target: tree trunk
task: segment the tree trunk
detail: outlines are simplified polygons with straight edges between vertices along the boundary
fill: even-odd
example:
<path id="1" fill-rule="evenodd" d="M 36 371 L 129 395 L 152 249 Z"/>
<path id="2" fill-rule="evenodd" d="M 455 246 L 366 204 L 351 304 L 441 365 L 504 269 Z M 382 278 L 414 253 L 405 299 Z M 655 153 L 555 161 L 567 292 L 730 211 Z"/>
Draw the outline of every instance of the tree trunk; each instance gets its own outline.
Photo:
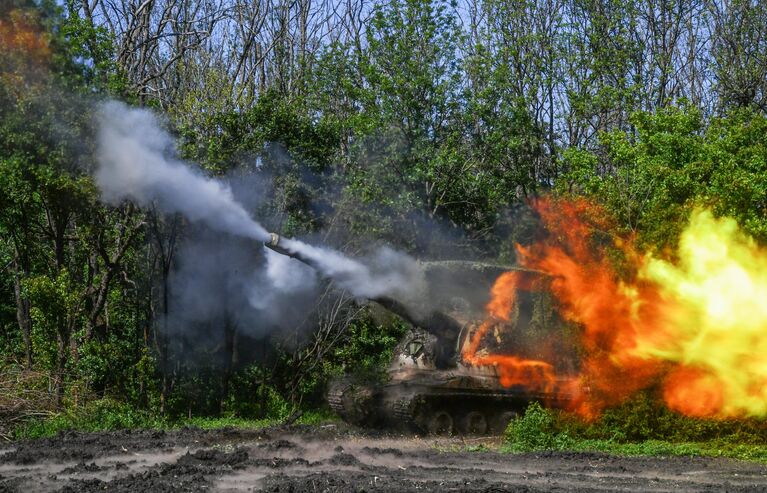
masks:
<path id="1" fill-rule="evenodd" d="M 167 399 L 170 389 L 168 361 L 167 329 L 169 290 L 169 272 L 163 270 L 163 319 L 164 329 L 159 332 L 156 337 L 158 351 L 160 355 L 162 379 L 160 398 L 160 413 L 165 415 Z"/>
<path id="2" fill-rule="evenodd" d="M 16 315 L 18 324 L 24 341 L 25 357 L 25 365 L 27 369 L 31 369 L 33 362 L 31 332 L 30 301 L 23 297 L 21 282 L 22 275 L 26 275 L 26 269 L 21 269 L 18 254 L 13 262 L 14 274 L 14 293 L 16 305 Z"/>
<path id="3" fill-rule="evenodd" d="M 65 381 L 66 365 L 68 360 L 69 350 L 69 332 L 68 328 L 60 328 L 57 335 L 57 364 L 55 372 L 55 385 L 56 407 L 60 409 L 63 405 L 63 400 L 65 388 Z"/>
<path id="4" fill-rule="evenodd" d="M 236 325 L 227 316 L 224 322 L 224 342 L 226 355 L 225 366 L 222 377 L 222 386 L 219 401 L 219 415 L 222 415 L 225 408 L 225 403 L 229 393 L 232 374 L 237 358 L 236 354 L 237 346 L 236 337 L 237 339 L 237 332 Z"/>

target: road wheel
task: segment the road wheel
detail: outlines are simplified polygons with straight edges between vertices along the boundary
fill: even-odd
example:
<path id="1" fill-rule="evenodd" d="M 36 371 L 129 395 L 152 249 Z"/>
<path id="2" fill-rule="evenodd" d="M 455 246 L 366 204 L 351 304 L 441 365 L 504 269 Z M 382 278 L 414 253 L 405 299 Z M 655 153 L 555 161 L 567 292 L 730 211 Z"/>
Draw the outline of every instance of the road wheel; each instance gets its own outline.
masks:
<path id="1" fill-rule="evenodd" d="M 453 420 L 451 415 L 446 411 L 442 410 L 438 410 L 433 412 L 429 420 L 428 427 L 429 434 L 444 436 L 453 434 Z"/>
<path id="2" fill-rule="evenodd" d="M 484 435 L 488 430 L 488 423 L 484 414 L 477 411 L 472 411 L 465 415 L 463 419 L 461 428 L 463 433 L 473 435 Z"/>
<path id="3" fill-rule="evenodd" d="M 366 425 L 371 419 L 372 411 L 374 407 L 374 393 L 372 388 L 366 385 L 358 384 L 348 379 L 342 379 L 331 383 L 328 395 L 328 401 L 332 409 L 346 422 L 357 425 Z"/>
<path id="4" fill-rule="evenodd" d="M 519 414 L 515 411 L 508 410 L 510 411 L 505 411 L 499 414 L 493 419 L 493 423 L 492 428 L 495 433 L 502 434 L 504 433 L 510 422 L 519 417 Z"/>

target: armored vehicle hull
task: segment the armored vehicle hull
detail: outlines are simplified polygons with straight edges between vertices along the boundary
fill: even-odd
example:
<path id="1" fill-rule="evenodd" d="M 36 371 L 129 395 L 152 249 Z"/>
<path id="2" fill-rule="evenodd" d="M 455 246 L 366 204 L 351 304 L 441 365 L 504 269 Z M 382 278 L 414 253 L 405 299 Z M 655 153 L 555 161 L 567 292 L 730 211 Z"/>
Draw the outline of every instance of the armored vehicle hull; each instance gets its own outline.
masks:
<path id="1" fill-rule="evenodd" d="M 567 408 L 579 398 L 569 378 L 547 383 L 546 388 L 524 385 L 503 386 L 502 377 L 494 365 L 472 366 L 459 361 L 452 369 L 438 369 L 423 355 L 413 357 L 408 348 L 418 351 L 424 335 L 418 329 L 407 334 L 400 345 L 383 383 L 370 383 L 347 376 L 331 382 L 327 396 L 330 407 L 344 420 L 355 425 L 375 427 L 393 427 L 424 433 L 441 435 L 454 434 L 478 435 L 501 434 L 512 419 L 522 413 L 530 402 L 538 401 L 551 408 Z"/>

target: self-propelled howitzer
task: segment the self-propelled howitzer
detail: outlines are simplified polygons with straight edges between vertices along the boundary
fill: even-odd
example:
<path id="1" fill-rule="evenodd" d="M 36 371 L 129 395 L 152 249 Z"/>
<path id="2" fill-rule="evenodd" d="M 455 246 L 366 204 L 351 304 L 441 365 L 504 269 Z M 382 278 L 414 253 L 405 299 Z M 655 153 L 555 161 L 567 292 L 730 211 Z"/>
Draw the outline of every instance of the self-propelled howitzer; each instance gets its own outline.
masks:
<path id="1" fill-rule="evenodd" d="M 404 426 L 436 434 L 464 433 L 469 434 L 501 433 L 508 421 L 535 399 L 551 407 L 564 407 L 573 400 L 573 396 L 557 390 L 556 386 L 544 389 L 517 385 L 505 386 L 501 384 L 498 368 L 492 365 L 477 366 L 465 362 L 463 354 L 479 327 L 490 288 L 497 277 L 504 272 L 517 271 L 529 276 L 543 276 L 538 273 L 516 267 L 465 261 L 419 262 L 425 278 L 425 291 L 420 302 L 407 302 L 388 296 L 381 296 L 370 299 L 413 326 L 397 345 L 384 382 L 369 382 L 350 375 L 331 382 L 327 396 L 330 406 L 347 422 L 365 426 L 387 425 Z M 516 337 L 507 337 L 506 330 L 494 330 L 484 337 L 482 351 L 529 352 L 535 347 L 536 332 L 562 324 L 543 292 L 517 293 L 517 305 L 508 329 L 512 329 Z M 276 252 L 299 260 L 321 271 L 312 259 L 283 246 L 279 235 L 273 233 L 265 246 Z M 529 339 L 527 348 L 519 343 L 523 336 Z"/>

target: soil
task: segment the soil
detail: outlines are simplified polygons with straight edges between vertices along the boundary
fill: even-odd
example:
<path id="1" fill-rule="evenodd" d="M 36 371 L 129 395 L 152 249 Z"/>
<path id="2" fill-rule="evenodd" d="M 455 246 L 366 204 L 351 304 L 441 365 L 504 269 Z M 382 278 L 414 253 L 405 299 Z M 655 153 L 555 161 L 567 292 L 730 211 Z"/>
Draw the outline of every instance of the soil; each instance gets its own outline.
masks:
<path id="1" fill-rule="evenodd" d="M 37 491 L 66 492 L 207 492 L 211 491 L 322 492 L 601 492 L 611 491 L 686 492 L 754 492 L 767 490 L 767 465 L 717 458 L 663 457 L 628 458 L 596 453 L 548 453 L 506 454 L 497 452 L 498 438 L 435 438 L 364 431 L 341 425 L 276 427 L 260 430 L 223 429 L 210 431 L 189 428 L 172 431 L 127 431 L 103 433 L 65 433 L 53 438 L 0 444 L 0 493 Z"/>

